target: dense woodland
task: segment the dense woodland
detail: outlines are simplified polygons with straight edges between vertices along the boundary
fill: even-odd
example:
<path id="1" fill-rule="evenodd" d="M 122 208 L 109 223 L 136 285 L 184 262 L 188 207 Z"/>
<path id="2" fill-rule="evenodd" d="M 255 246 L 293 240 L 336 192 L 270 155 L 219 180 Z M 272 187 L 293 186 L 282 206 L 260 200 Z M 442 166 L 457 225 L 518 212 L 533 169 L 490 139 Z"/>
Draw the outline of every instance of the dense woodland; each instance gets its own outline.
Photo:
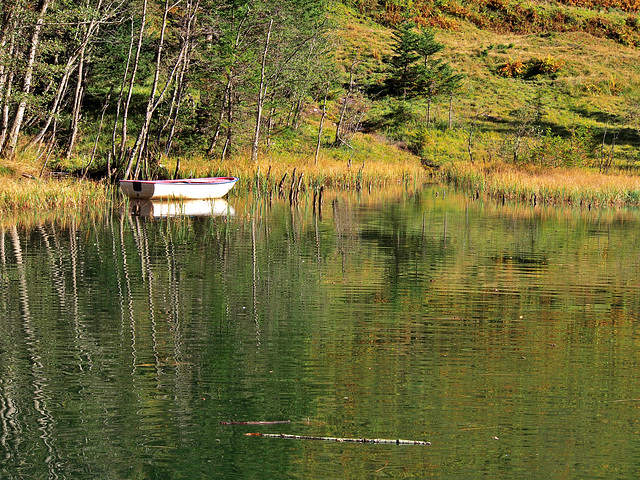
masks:
<path id="1" fill-rule="evenodd" d="M 588 158 L 601 166 L 613 163 L 615 142 L 638 143 L 633 126 L 639 110 L 633 110 L 637 90 L 629 79 L 622 93 L 609 83 L 610 95 L 626 94 L 628 111 L 623 127 L 607 120 L 587 133 L 548 121 L 549 104 L 544 99 L 565 62 L 549 55 L 526 58 L 490 56 L 512 50 L 513 44 L 490 44 L 476 50 L 477 58 L 494 58 L 487 68 L 492 78 L 524 82 L 515 86 L 529 91 L 535 83 L 535 92 L 505 120 L 465 91 L 474 75 L 439 37 L 471 28 L 492 34 L 520 35 L 576 32 L 629 49 L 640 43 L 640 23 L 635 13 L 640 4 L 635 1 L 594 2 L 551 2 L 539 5 L 506 0 L 453 1 L 361 0 L 334 2 L 327 0 L 289 0 L 267 1 L 239 0 L 3 0 L 1 7 L 0 58 L 0 156 L 6 160 L 31 151 L 48 165 L 98 177 L 178 176 L 180 160 L 170 170 L 160 168 L 162 158 L 194 155 L 225 160 L 242 151 L 255 160 L 263 148 L 287 141 L 308 118 L 309 109 L 314 108 L 318 144 L 347 149 L 355 132 L 378 132 L 426 159 L 438 156 L 430 150 L 431 138 L 458 126 L 457 141 L 473 163 L 481 122 L 500 122 L 504 134 L 502 154 L 516 162 L 550 147 L 562 152 L 565 140 L 582 151 L 562 158 Z M 348 38 L 353 25 L 341 18 L 346 15 L 382 31 L 374 40 L 383 39 L 380 50 L 372 49 L 371 38 Z M 454 108 L 466 109 L 466 118 L 452 120 Z M 628 166 L 635 162 L 633 153 L 624 160 Z M 323 123 L 330 114 L 332 131 Z M 426 129 L 440 127 L 439 134 Z"/>
<path id="2" fill-rule="evenodd" d="M 325 13 L 321 2 L 304 0 L 271 2 L 187 0 L 169 1 L 72 1 L 44 0 L 37 2 L 19 0 L 2 4 L 0 87 L 2 111 L 0 137 L 2 157 L 14 156 L 19 148 L 46 147 L 46 152 L 70 158 L 76 154 L 80 140 L 86 150 L 86 135 L 90 130 L 95 138 L 91 158 L 126 177 L 139 175 L 143 164 L 161 154 L 169 155 L 173 149 L 205 149 L 208 155 L 227 156 L 239 142 L 259 143 L 275 121 L 292 125 L 298 122 L 304 101 L 313 96 L 330 75 L 326 62 Z M 247 117 L 253 117 L 253 139 L 245 128 L 250 122 Z"/>

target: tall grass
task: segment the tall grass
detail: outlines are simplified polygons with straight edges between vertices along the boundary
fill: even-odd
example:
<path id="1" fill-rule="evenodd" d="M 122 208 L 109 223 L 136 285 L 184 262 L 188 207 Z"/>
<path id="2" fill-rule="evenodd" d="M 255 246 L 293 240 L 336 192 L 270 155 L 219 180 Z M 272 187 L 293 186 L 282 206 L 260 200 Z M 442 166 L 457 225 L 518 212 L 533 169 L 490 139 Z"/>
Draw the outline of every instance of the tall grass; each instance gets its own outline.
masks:
<path id="1" fill-rule="evenodd" d="M 21 177 L 17 179 L 5 178 L 0 178 L 0 222 L 3 226 L 11 224 L 32 224 L 50 220 L 56 220 L 75 216 L 84 217 L 97 217 L 111 211 L 113 204 L 113 188 L 103 184 L 75 179 L 50 179 L 26 178 Z"/>
<path id="2" fill-rule="evenodd" d="M 476 195 L 484 195 L 498 199 L 555 205 L 560 204 L 581 205 L 587 208 L 605 206 L 640 206 L 640 177 L 621 173 L 604 174 L 591 170 L 574 168 L 562 169 L 517 169 L 511 166 L 496 164 L 472 164 L 467 161 L 454 164 L 447 164 L 433 174 L 435 178 L 462 188 Z"/>
<path id="3" fill-rule="evenodd" d="M 382 188 L 392 184 L 425 182 L 428 177 L 418 158 L 394 148 L 395 156 L 377 157 L 373 156 L 355 159 L 336 158 L 325 155 L 321 156 L 316 164 L 314 157 L 297 157 L 290 154 L 277 155 L 273 154 L 261 156 L 257 162 L 251 162 L 249 154 L 239 156 L 231 162 L 224 162 L 193 157 L 181 160 L 182 177 L 217 176 L 235 176 L 240 178 L 238 185 L 234 188 L 234 192 L 250 192 L 262 194 L 279 193 L 280 186 L 288 191 L 295 187 L 307 192 L 322 187 L 337 189 L 367 189 Z"/>

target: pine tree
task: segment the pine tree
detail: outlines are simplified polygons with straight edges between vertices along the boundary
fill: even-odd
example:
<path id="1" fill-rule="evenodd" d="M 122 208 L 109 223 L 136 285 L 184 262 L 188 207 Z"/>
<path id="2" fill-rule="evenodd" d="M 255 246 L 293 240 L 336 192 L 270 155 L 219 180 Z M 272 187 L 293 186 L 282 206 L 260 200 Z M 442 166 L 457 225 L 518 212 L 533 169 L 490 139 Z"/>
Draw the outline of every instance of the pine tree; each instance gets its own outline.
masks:
<path id="1" fill-rule="evenodd" d="M 390 73 L 386 83 L 389 94 L 393 95 L 402 96 L 403 100 L 407 98 L 424 97 L 428 100 L 427 118 L 430 118 L 430 106 L 433 99 L 439 95 L 453 94 L 459 87 L 464 75 L 454 73 L 453 69 L 446 63 L 439 59 L 434 59 L 433 55 L 443 50 L 445 46 L 435 40 L 435 32 L 431 29 L 422 27 L 418 29 L 415 24 L 408 22 L 397 28 L 394 33 L 393 55 L 388 61 Z"/>

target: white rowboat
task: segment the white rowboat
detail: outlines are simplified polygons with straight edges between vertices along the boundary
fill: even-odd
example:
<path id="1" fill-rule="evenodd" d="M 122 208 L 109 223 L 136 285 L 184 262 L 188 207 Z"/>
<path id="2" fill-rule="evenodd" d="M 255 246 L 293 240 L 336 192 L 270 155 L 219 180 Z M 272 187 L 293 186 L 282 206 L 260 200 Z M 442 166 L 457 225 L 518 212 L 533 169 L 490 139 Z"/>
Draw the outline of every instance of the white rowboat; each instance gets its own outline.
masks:
<path id="1" fill-rule="evenodd" d="M 239 179 L 235 177 L 209 177 L 207 178 L 184 179 L 170 180 L 120 180 L 119 185 L 124 194 L 133 199 L 152 199 L 171 198 L 194 199 L 210 199 L 224 197 Z"/>

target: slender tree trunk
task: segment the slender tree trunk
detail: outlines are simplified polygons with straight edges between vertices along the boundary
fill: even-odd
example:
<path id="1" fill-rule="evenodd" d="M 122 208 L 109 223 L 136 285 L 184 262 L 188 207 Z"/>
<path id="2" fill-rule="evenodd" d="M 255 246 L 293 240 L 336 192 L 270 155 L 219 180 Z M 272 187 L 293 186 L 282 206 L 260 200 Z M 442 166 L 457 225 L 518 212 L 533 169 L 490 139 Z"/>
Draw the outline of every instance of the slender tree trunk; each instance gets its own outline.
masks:
<path id="1" fill-rule="evenodd" d="M 219 116 L 215 131 L 209 148 L 207 152 L 207 156 L 213 156 L 219 135 L 221 130 L 224 117 L 226 110 L 226 103 L 229 91 L 231 87 L 231 77 L 230 77 L 225 88 L 222 99 Z"/>
<path id="2" fill-rule="evenodd" d="M 349 87 L 342 106 L 340 115 L 338 123 L 336 126 L 336 133 L 334 143 L 335 145 L 339 145 L 341 143 L 341 139 L 340 134 L 342 129 L 347 107 L 348 101 L 351 95 L 353 89 L 354 83 L 354 75 L 355 67 L 357 63 L 357 60 L 354 56 L 350 69 Z"/>
<path id="3" fill-rule="evenodd" d="M 231 144 L 233 132 L 233 102 L 232 97 L 234 93 L 231 89 L 227 100 L 227 120 L 228 124 L 225 142 L 221 156 L 221 160 L 224 161 L 229 150 Z"/>
<path id="4" fill-rule="evenodd" d="M 0 124 L 0 153 L 5 144 L 9 127 L 10 100 L 12 91 L 14 74 L 14 70 L 12 69 L 8 70 L 7 66 L 3 66 L 2 74 L 0 80 L 2 83 L 0 90 L 2 95 L 0 98 L 2 106 L 2 110 Z M 8 53 L 11 58 L 15 52 L 15 38 L 12 36 Z"/>
<path id="5" fill-rule="evenodd" d="M 323 125 L 326 114 L 326 109 L 328 93 L 330 85 L 329 82 L 326 87 L 323 105 L 322 114 L 319 125 L 317 143 L 315 155 L 315 165 L 319 164 L 318 163 L 318 159 L 321 145 L 321 141 L 323 129 Z"/>
<path id="6" fill-rule="evenodd" d="M 132 150 L 129 166 L 135 160 L 136 163 L 134 177 L 137 178 L 140 166 L 140 161 L 146 154 L 148 142 L 149 130 L 153 114 L 173 80 L 175 74 L 182 61 L 183 56 L 185 52 L 183 47 L 175 64 L 170 76 L 166 81 L 164 89 L 156 100 L 158 87 L 164 48 L 164 40 L 167 28 L 169 11 L 182 1 L 180 0 L 175 4 L 171 6 L 167 0 L 165 2 L 161 32 L 156 57 L 156 64 L 153 83 L 147 104 L 144 120 L 137 139 Z M 125 174 L 125 178 L 129 178 L 130 167 Z"/>
<path id="7" fill-rule="evenodd" d="M 223 120 L 226 113 L 228 118 L 233 107 L 228 104 L 232 99 L 231 93 L 234 88 L 234 83 L 235 65 L 231 64 L 229 67 L 229 71 L 225 88 L 223 94 L 217 126 L 211 143 L 207 153 L 209 156 L 213 156 L 219 135 L 222 128 Z M 238 26 L 233 51 L 236 51 L 240 44 L 242 36 L 242 27 L 249 16 L 250 10 L 247 10 L 245 13 Z M 222 154 L 222 159 L 224 159 L 230 141 L 229 126 L 227 130 L 227 136 Z"/>
<path id="8" fill-rule="evenodd" d="M 83 179 L 86 178 L 88 171 L 94 160 L 96 154 L 98 142 L 99 141 L 103 125 L 105 113 L 109 105 L 110 93 L 106 98 L 101 112 L 101 116 L 98 131 L 94 143 L 89 163 L 87 165 L 83 174 Z M 107 161 L 107 178 L 110 178 L 110 154 Z"/>
<path id="9" fill-rule="evenodd" d="M 54 117 L 58 114 L 62 99 L 67 90 L 69 78 L 76 68 L 75 59 L 69 59 L 67 66 L 58 87 L 53 104 L 50 109 L 45 123 L 37 135 L 33 138 L 29 144 L 29 147 L 33 147 L 42 141 L 53 121 Z"/>
<path id="10" fill-rule="evenodd" d="M 116 113 L 112 133 L 112 149 L 111 154 L 114 159 L 122 156 L 122 149 L 119 155 L 116 149 L 116 135 L 124 93 L 125 87 L 132 55 L 134 42 L 134 30 L 133 17 L 131 20 L 131 39 L 126 63 L 119 92 L 118 99 L 116 103 Z"/>
<path id="11" fill-rule="evenodd" d="M 78 67 L 78 73 L 71 119 L 71 134 L 65 155 L 68 160 L 70 158 L 73 150 L 78 133 L 79 126 L 81 105 L 84 92 L 84 66 L 85 60 L 84 49 L 80 56 L 80 59 Z"/>
<path id="12" fill-rule="evenodd" d="M 199 9 L 199 0 L 194 3 L 188 2 L 189 19 L 186 27 L 184 44 L 185 50 L 185 54 L 179 72 L 178 79 L 176 83 L 176 96 L 172 103 L 175 107 L 172 118 L 171 125 L 166 144 L 165 154 L 169 155 L 175 133 L 182 101 L 186 87 L 185 82 L 185 77 L 190 68 L 192 52 L 194 48 L 194 30 L 196 22 L 196 14 Z M 178 161 L 174 175 L 176 179 L 178 174 L 179 161 Z"/>
<path id="13" fill-rule="evenodd" d="M 300 127 L 304 102 L 304 99 L 300 95 L 296 104 L 295 113 L 292 126 L 293 126 L 294 130 L 296 130 Z"/>
<path id="14" fill-rule="evenodd" d="M 266 93 L 265 74 L 266 66 L 266 62 L 270 39 L 273 22 L 272 18 L 269 23 L 262 60 L 261 71 L 261 75 L 259 89 L 256 119 L 256 123 L 252 148 L 252 153 L 251 158 L 253 162 L 257 162 L 258 158 L 258 149 L 263 106 Z"/>
<path id="15" fill-rule="evenodd" d="M 272 132 L 275 121 L 274 119 L 275 115 L 275 107 L 273 106 L 272 105 L 267 122 L 267 136 L 266 141 L 267 147 L 271 147 L 272 143 Z"/>
<path id="16" fill-rule="evenodd" d="M 40 131 L 29 143 L 29 147 L 33 147 L 42 140 L 51 125 L 54 117 L 58 115 L 62 100 L 66 94 L 69 80 L 76 68 L 79 68 L 77 62 L 79 58 L 83 61 L 87 46 L 89 42 L 98 29 L 99 23 L 96 19 L 92 19 L 87 27 L 80 44 L 66 62 L 63 75 L 58 84 L 52 105 L 49 109 L 47 119 Z M 101 12 L 103 3 L 102 0 L 98 0 L 96 7 L 97 11 Z"/>
<path id="17" fill-rule="evenodd" d="M 2 153 L 7 156 L 14 156 L 16 147 L 27 105 L 27 98 L 31 90 L 36 56 L 39 43 L 40 35 L 44 22 L 44 18 L 47 10 L 50 4 L 50 0 L 41 0 L 39 8 L 38 16 L 31 39 L 29 55 L 24 75 L 22 95 L 15 114 L 8 141 L 6 148 Z"/>
<path id="18" fill-rule="evenodd" d="M 123 114 L 121 135 L 120 158 L 124 159 L 126 149 L 128 116 L 135 79 L 139 65 L 140 56 L 143 42 L 147 8 L 148 4 L 148 0 L 143 0 L 143 7 L 140 30 L 139 33 L 135 56 L 130 79 L 127 96 L 125 103 Z M 124 178 L 128 179 L 130 175 L 133 161 L 132 155 L 129 155 L 125 171 Z"/>

